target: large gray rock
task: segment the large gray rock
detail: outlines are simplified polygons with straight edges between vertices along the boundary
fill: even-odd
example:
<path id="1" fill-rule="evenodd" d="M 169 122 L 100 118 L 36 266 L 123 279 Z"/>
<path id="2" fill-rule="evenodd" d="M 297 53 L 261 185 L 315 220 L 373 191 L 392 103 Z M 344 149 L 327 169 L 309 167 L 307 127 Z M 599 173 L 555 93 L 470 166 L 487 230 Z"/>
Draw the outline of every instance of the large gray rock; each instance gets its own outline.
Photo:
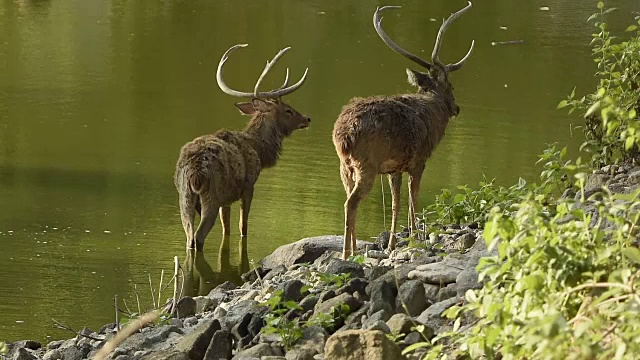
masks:
<path id="1" fill-rule="evenodd" d="M 390 330 L 392 334 L 398 335 L 401 334 L 409 334 L 415 322 L 411 317 L 403 313 L 399 313 L 392 316 L 386 323 Z"/>
<path id="2" fill-rule="evenodd" d="M 331 336 L 325 345 L 324 358 L 334 360 L 353 360 L 357 359 L 376 360 L 402 360 L 407 359 L 401 353 L 400 349 L 394 342 L 387 338 L 383 332 L 375 330 L 348 330 L 338 332 Z"/>
<path id="3" fill-rule="evenodd" d="M 279 265 L 289 266 L 300 263 L 309 263 L 313 262 L 324 253 L 330 251 L 343 251 L 343 237 L 334 235 L 326 235 L 315 237 L 305 238 L 291 244 L 284 245 L 277 248 L 274 252 L 263 259 L 259 262 L 266 268 L 274 268 Z M 358 239 L 357 246 L 359 250 L 364 249 L 366 242 Z"/>
<path id="4" fill-rule="evenodd" d="M 478 275 L 476 271 L 472 268 L 468 268 L 464 270 L 464 271 L 460 273 L 456 279 L 457 291 L 457 297 L 464 297 L 467 290 L 472 289 L 479 289 L 483 287 L 478 280 Z"/>
<path id="5" fill-rule="evenodd" d="M 184 318 L 195 315 L 197 311 L 197 304 L 195 300 L 191 297 L 186 296 L 181 298 L 178 302 L 177 307 L 177 311 L 176 316 L 180 318 Z"/>
<path id="6" fill-rule="evenodd" d="M 261 309 L 257 306 L 258 302 L 254 300 L 243 300 L 232 306 L 225 315 L 225 316 L 220 319 L 222 325 L 225 329 L 230 330 L 239 322 L 243 319 L 246 314 L 252 314 L 257 312 Z"/>
<path id="7" fill-rule="evenodd" d="M 231 358 L 232 354 L 232 336 L 228 331 L 224 330 L 216 331 L 210 342 L 207 350 L 204 357 L 204 360 L 212 360 L 227 359 Z"/>
<path id="8" fill-rule="evenodd" d="M 400 312 L 404 311 L 403 304 L 406 306 L 406 311 L 412 316 L 416 316 L 426 309 L 430 304 L 427 299 L 426 296 L 425 288 L 422 282 L 417 280 L 410 280 L 403 283 L 398 290 L 398 293 L 396 301 L 396 311 Z"/>
<path id="9" fill-rule="evenodd" d="M 327 273 L 336 275 L 349 273 L 351 278 L 364 278 L 364 271 L 361 265 L 351 261 L 347 261 L 340 259 L 331 259 L 327 267 L 326 271 Z"/>
<path id="10" fill-rule="evenodd" d="M 435 332 L 449 321 L 448 319 L 442 317 L 442 313 L 449 308 L 456 304 L 460 300 L 456 297 L 451 298 L 434 304 L 425 310 L 416 320 L 428 327 L 429 327 Z"/>
<path id="11" fill-rule="evenodd" d="M 32 354 L 31 350 L 29 350 L 25 348 L 16 348 L 15 350 L 11 351 L 10 356 L 8 359 L 13 360 L 36 360 L 39 358 L 33 354 Z M 79 360 L 82 358 L 78 359 Z"/>
<path id="12" fill-rule="evenodd" d="M 342 294 L 317 304 L 315 307 L 314 314 L 320 314 L 318 313 L 326 314 L 330 313 L 331 308 L 333 307 L 337 310 L 340 305 L 344 304 L 349 306 L 349 313 L 353 312 L 358 310 L 362 304 L 352 296 L 346 292 Z"/>
<path id="13" fill-rule="evenodd" d="M 288 360 L 312 360 L 316 354 L 322 353 L 328 337 L 327 333 L 322 327 L 316 326 L 312 326 L 304 329 L 302 338 L 297 342 L 293 348 L 287 351 L 285 358 Z"/>
<path id="14" fill-rule="evenodd" d="M 267 343 L 260 343 L 255 346 L 248 348 L 237 353 L 233 358 L 235 360 L 245 358 L 257 358 L 259 359 L 265 356 L 285 356 L 281 348 Z"/>
<path id="15" fill-rule="evenodd" d="M 183 339 L 177 344 L 174 349 L 179 352 L 183 352 L 188 354 L 191 360 L 202 360 L 216 331 L 221 330 L 221 326 L 219 320 L 206 320 L 191 332 L 183 337 Z"/>
<path id="16" fill-rule="evenodd" d="M 425 283 L 429 284 L 446 285 L 455 282 L 458 275 L 460 273 L 465 269 L 466 265 L 465 259 L 461 259 L 453 255 L 459 255 L 457 254 L 451 254 L 443 259 L 443 261 L 419 266 L 414 270 L 409 273 L 409 278 L 419 280 Z"/>

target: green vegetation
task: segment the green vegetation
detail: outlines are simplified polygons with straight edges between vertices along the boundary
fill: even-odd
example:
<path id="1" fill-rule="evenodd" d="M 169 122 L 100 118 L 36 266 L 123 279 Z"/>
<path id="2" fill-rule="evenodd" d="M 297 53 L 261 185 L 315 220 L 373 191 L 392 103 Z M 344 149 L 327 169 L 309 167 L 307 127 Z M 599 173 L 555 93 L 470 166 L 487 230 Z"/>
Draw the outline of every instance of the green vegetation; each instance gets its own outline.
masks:
<path id="1" fill-rule="evenodd" d="M 304 327 L 319 326 L 331 333 L 337 329 L 351 312 L 350 306 L 344 304 L 340 304 L 336 306 L 332 306 L 327 313 L 319 313 L 312 316 L 306 321 L 301 321 L 300 318 L 302 307 L 293 301 L 284 301 L 282 290 L 275 290 L 268 299 L 257 306 L 268 306 L 268 313 L 264 316 L 265 324 L 261 331 L 264 334 L 275 334 L 279 335 L 285 348 L 289 349 L 302 337 Z M 323 283 L 323 287 L 329 288 L 332 287 L 337 288 L 343 285 L 350 278 L 349 274 L 326 274 L 313 271 L 309 274 L 311 278 L 317 278 Z M 302 294 L 307 292 L 310 287 L 306 286 L 301 289 Z"/>
<path id="2" fill-rule="evenodd" d="M 564 160 L 565 151 L 550 147 L 540 158 L 544 165 L 540 184 L 525 184 L 522 180 L 510 188 L 497 187 L 490 181 L 483 181 L 477 191 L 462 186 L 463 193 L 454 196 L 445 190 L 425 213 L 425 221 L 484 222 L 483 236 L 489 249 L 497 249 L 498 255 L 482 259 L 477 269 L 484 288 L 466 292 L 466 305 L 452 307 L 444 313 L 455 322 L 450 332 L 440 334 L 431 341 L 415 344 L 404 352 L 427 348 L 426 359 L 609 359 L 636 359 L 640 353 L 640 319 L 637 315 L 640 304 L 640 291 L 637 283 L 640 276 L 640 252 L 637 241 L 640 216 L 640 189 L 631 194 L 613 194 L 607 191 L 585 198 L 583 190 L 587 176 L 580 159 L 573 164 Z M 612 10 L 599 3 L 599 12 L 590 17 L 598 29 L 592 41 L 599 83 L 597 92 L 576 100 L 574 93 L 558 107 L 570 106 L 585 111 L 585 142 L 581 148 L 589 154 L 592 167 L 635 159 L 640 145 L 640 92 L 638 87 L 640 72 L 640 35 L 635 24 L 626 30 L 635 33 L 628 41 L 615 42 L 603 18 Z M 580 201 L 556 196 L 569 185 L 582 194 Z M 470 326 L 465 331 L 459 332 L 463 324 Z"/>
<path id="3" fill-rule="evenodd" d="M 616 9 L 612 8 L 605 10 L 603 2 L 598 2 L 599 12 L 590 17 L 588 21 L 595 21 L 597 32 L 592 39 L 594 60 L 598 66 L 598 70 L 595 75 L 599 80 L 597 92 L 576 99 L 574 90 L 568 99 L 560 102 L 559 108 L 569 106 L 571 112 L 577 109 L 584 111 L 586 120 L 584 131 L 587 141 L 583 144 L 582 149 L 592 154 L 592 162 L 594 166 L 609 164 L 628 159 L 637 155 L 640 143 L 640 75 L 640 33 L 637 23 L 629 26 L 626 31 L 636 33 L 626 41 L 615 43 L 616 38 L 612 36 L 605 21 L 605 15 Z"/>
<path id="4" fill-rule="evenodd" d="M 0 355 L 3 355 L 7 353 L 8 351 L 8 347 L 6 343 L 4 342 L 0 342 Z"/>

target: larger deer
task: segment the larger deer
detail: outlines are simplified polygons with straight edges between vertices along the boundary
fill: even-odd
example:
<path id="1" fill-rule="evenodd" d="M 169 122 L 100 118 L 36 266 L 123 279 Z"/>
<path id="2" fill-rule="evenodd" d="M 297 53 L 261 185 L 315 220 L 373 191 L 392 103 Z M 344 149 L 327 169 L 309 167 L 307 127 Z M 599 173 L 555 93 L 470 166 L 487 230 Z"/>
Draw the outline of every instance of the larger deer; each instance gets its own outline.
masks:
<path id="1" fill-rule="evenodd" d="M 380 13 L 386 9 L 399 8 L 399 6 L 387 6 L 376 9 L 373 18 L 374 28 L 384 43 L 394 51 L 425 68 L 427 73 L 407 69 L 408 83 L 418 88 L 417 93 L 352 99 L 343 108 L 335 123 L 333 131 L 333 142 L 340 160 L 340 174 L 347 196 L 345 204 L 345 222 L 343 258 L 353 255 L 356 244 L 355 228 L 357 207 L 370 191 L 378 174 L 387 174 L 392 192 L 392 219 L 389 249 L 394 250 L 396 242 L 395 235 L 397 221 L 402 173 L 407 172 L 409 176 L 409 213 L 411 232 L 415 231 L 415 212 L 420 183 L 426 161 L 442 138 L 450 118 L 458 115 L 460 111 L 452 92 L 453 88 L 448 79 L 448 74 L 461 68 L 473 51 L 474 41 L 466 55 L 457 63 L 445 65 L 438 59 L 444 33 L 454 20 L 470 9 L 472 5 L 469 1 L 467 6 L 447 18 L 438 31 L 430 63 L 403 49 L 391 40 L 382 28 Z"/>
<path id="2" fill-rule="evenodd" d="M 206 135 L 198 137 L 184 145 L 181 149 L 175 172 L 174 181 L 179 194 L 179 203 L 182 223 L 187 239 L 187 248 L 203 249 L 205 238 L 215 223 L 218 212 L 222 223 L 223 234 L 230 234 L 230 205 L 236 201 L 241 200 L 241 216 L 239 226 L 242 237 L 247 236 L 248 218 L 254 192 L 254 186 L 262 169 L 274 166 L 281 153 L 283 140 L 295 130 L 308 127 L 312 119 L 295 110 L 281 100 L 282 96 L 292 93 L 302 86 L 306 78 L 308 68 L 297 83 L 288 87 L 288 68 L 284 83 L 280 88 L 266 92 L 259 92 L 258 88 L 264 78 L 278 60 L 289 48 L 282 49 L 272 60 L 268 61 L 252 92 L 242 92 L 234 90 L 227 86 L 223 79 L 223 67 L 230 53 L 248 45 L 238 44 L 227 50 L 223 55 L 218 65 L 216 77 L 218 85 L 222 91 L 229 95 L 244 98 L 252 98 L 251 102 L 244 102 L 235 104 L 242 114 L 253 116 L 244 131 L 230 131 L 222 129 L 212 135 Z M 194 219 L 196 210 L 201 214 L 200 222 L 194 232 Z"/>

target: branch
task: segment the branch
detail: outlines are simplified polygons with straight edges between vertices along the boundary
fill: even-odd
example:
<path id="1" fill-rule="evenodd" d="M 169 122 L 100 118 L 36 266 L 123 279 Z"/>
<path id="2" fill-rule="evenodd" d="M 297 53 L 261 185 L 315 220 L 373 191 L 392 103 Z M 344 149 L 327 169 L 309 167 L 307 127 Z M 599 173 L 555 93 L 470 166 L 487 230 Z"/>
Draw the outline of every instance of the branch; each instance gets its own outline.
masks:
<path id="1" fill-rule="evenodd" d="M 52 318 L 53 323 L 54 321 L 54 326 L 60 329 L 69 331 L 79 336 L 80 336 L 93 340 L 99 341 L 103 341 L 106 339 L 102 338 L 97 338 L 90 335 L 86 335 L 76 331 L 69 326 Z"/>

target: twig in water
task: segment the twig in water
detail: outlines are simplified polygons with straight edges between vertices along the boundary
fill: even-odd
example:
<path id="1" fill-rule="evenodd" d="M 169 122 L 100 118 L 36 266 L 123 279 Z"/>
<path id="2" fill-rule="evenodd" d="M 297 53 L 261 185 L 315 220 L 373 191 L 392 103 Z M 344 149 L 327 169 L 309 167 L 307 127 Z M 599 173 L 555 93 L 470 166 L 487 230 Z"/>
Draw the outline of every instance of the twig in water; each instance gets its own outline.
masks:
<path id="1" fill-rule="evenodd" d="M 135 332 L 147 324 L 152 322 L 158 317 L 158 313 L 157 309 L 147 313 L 128 323 L 122 331 L 120 331 L 100 349 L 93 359 L 94 360 L 103 360 L 121 343 L 127 338 Z"/>
<path id="2" fill-rule="evenodd" d="M 173 303 L 171 311 L 171 315 L 175 314 L 177 318 L 179 318 L 179 314 L 177 313 L 178 293 L 178 283 L 177 279 L 178 277 L 179 263 L 178 256 L 174 256 L 174 280 L 175 278 L 174 284 Z"/>
<path id="3" fill-rule="evenodd" d="M 126 313 L 129 317 L 132 313 L 131 311 L 128 307 L 127 302 L 126 304 L 126 299 L 123 298 L 123 303 L 126 309 Z M 122 311 L 124 314 L 124 311 L 123 310 L 119 310 Z"/>
<path id="4" fill-rule="evenodd" d="M 118 308 L 117 295 L 118 294 L 114 295 L 115 314 L 115 317 L 116 329 L 119 333 L 120 329 L 119 316 Z"/>
<path id="5" fill-rule="evenodd" d="M 148 277 L 149 283 L 151 295 L 152 295 L 153 307 L 156 308 L 157 308 L 155 297 L 154 289 L 153 289 L 151 276 L 149 272 Z"/>
<path id="6" fill-rule="evenodd" d="M 160 306 L 161 296 L 161 292 L 163 280 L 164 274 L 164 269 L 162 269 L 161 272 L 160 283 L 158 289 L 158 294 L 157 298 L 158 304 L 158 309 Z"/>
<path id="7" fill-rule="evenodd" d="M 97 338 L 90 335 L 86 335 L 76 331 L 69 326 L 52 318 L 53 323 L 54 321 L 54 326 L 60 329 L 69 331 L 77 335 L 88 338 L 92 340 L 100 341 L 104 341 L 106 339 L 102 338 Z"/>
<path id="8" fill-rule="evenodd" d="M 136 296 L 137 306 L 138 310 L 137 314 L 140 314 L 141 312 L 140 301 L 138 292 L 137 291 L 137 287 L 135 283 L 134 286 L 134 292 Z"/>
<path id="9" fill-rule="evenodd" d="M 381 176 L 381 184 L 382 196 L 383 214 L 383 223 L 385 230 L 387 229 L 386 224 L 386 206 L 385 202 L 384 183 L 384 177 L 381 173 L 380 178 Z"/>

